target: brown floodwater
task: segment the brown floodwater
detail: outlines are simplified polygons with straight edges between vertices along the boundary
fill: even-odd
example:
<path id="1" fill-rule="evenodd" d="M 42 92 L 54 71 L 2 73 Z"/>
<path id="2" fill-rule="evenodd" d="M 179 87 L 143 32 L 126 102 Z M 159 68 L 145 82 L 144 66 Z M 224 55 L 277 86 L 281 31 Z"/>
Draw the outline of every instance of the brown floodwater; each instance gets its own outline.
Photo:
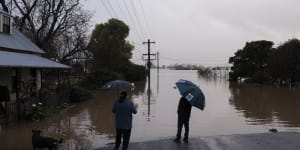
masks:
<path id="1" fill-rule="evenodd" d="M 134 91 L 130 92 L 130 98 L 139 105 L 138 110 L 138 114 L 134 115 L 131 142 L 154 140 L 174 137 L 176 133 L 177 116 L 176 111 L 180 93 L 174 88 L 175 82 L 181 79 L 188 79 L 199 85 L 206 97 L 206 106 L 204 112 L 194 107 L 192 110 L 190 124 L 191 137 L 218 135 L 268 132 L 269 128 L 276 128 L 279 132 L 284 131 L 299 131 L 300 127 L 300 88 L 280 88 L 269 86 L 229 83 L 223 78 L 211 79 L 198 76 L 196 71 L 188 71 L 160 70 L 158 75 L 156 70 L 152 70 L 150 84 L 143 82 L 135 83 L 136 87 Z M 112 106 L 118 96 L 116 91 L 97 91 L 93 99 L 80 103 L 74 104 L 74 106 L 54 116 L 38 122 L 32 122 L 18 123 L 14 125 L 4 126 L 0 126 L 0 150 L 19 150 L 32 149 L 31 142 L 32 129 L 41 129 L 44 135 L 65 139 L 59 148 L 68 150 L 83 149 L 91 149 L 113 143 L 115 134 L 114 123 L 114 117 L 111 111 Z"/>

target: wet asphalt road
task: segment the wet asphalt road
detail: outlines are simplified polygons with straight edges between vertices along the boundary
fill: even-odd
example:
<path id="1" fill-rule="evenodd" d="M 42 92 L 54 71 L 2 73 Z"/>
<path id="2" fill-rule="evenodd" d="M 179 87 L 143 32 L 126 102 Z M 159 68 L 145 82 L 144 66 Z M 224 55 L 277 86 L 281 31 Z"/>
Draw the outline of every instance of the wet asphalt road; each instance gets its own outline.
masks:
<path id="1" fill-rule="evenodd" d="M 174 143 L 171 139 L 167 139 L 155 141 L 142 142 L 134 143 L 130 143 L 128 150 L 300 150 L 300 133 L 296 132 L 281 132 L 277 133 L 265 133 L 237 135 L 233 135 L 215 136 L 194 138 L 190 139 L 189 143 L 187 144 L 183 142 L 179 143 Z M 112 150 L 114 145 L 108 145 L 110 146 L 94 149 L 92 150 Z"/>

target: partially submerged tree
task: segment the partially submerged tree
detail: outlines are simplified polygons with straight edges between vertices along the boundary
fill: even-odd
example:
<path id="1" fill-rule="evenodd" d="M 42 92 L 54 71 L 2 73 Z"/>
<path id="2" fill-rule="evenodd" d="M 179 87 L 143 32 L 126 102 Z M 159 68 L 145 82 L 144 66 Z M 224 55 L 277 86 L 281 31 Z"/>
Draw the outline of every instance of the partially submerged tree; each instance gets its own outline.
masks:
<path id="1" fill-rule="evenodd" d="M 87 44 L 87 40 L 88 24 L 91 18 L 91 14 L 83 10 L 81 5 L 80 0 L 13 0 L 14 9 L 13 11 L 15 18 L 15 24 L 17 28 L 31 38 L 31 40 L 44 50 L 46 51 L 46 56 L 49 58 L 55 59 L 61 62 L 67 63 L 68 62 L 80 59 L 87 56 L 87 52 L 86 50 Z"/>
<path id="2" fill-rule="evenodd" d="M 285 83 L 290 82 L 295 82 L 300 81 L 300 41 L 297 39 L 291 39 L 279 46 L 274 53 L 270 62 L 270 71 L 274 79 L 281 81 L 284 81 Z"/>
<path id="3" fill-rule="evenodd" d="M 247 43 L 243 49 L 237 51 L 233 57 L 230 57 L 229 61 L 232 65 L 230 75 L 229 73 L 230 80 L 234 81 L 240 78 L 247 78 L 256 83 L 270 83 L 284 85 L 292 85 L 299 84 L 300 80 L 300 41 L 297 39 L 291 39 L 276 48 L 272 48 L 273 42 L 267 41 L 259 41 Z"/>
<path id="4" fill-rule="evenodd" d="M 272 53 L 272 50 L 273 42 L 269 41 L 267 41 L 261 40 L 263 41 L 259 41 L 247 42 L 244 48 L 239 50 L 235 53 L 235 56 L 229 58 L 229 63 L 232 64 L 231 71 L 229 75 L 230 80 L 236 81 L 239 78 L 248 78 L 253 77 L 254 74 L 257 74 L 257 72 L 263 72 L 267 71 L 265 70 L 268 66 L 268 62 L 270 57 Z"/>

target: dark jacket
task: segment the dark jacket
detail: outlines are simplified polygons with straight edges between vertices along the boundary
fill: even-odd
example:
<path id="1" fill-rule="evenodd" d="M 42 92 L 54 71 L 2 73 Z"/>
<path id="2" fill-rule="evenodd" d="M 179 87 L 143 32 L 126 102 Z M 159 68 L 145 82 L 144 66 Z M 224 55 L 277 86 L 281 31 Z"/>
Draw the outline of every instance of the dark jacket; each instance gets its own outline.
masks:
<path id="1" fill-rule="evenodd" d="M 192 107 L 190 103 L 183 97 L 181 97 L 179 102 L 177 112 L 179 117 L 186 118 L 184 119 L 189 119 L 190 117 L 191 111 L 191 107 Z"/>

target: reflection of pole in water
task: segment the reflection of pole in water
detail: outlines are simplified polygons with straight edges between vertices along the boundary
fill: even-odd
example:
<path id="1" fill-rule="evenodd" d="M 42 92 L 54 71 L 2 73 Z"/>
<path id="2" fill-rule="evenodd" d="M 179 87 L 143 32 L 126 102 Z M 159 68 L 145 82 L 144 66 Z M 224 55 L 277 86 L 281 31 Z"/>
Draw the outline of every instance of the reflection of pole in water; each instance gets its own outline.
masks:
<path id="1" fill-rule="evenodd" d="M 149 73 L 147 81 L 148 81 L 147 84 L 148 85 L 147 88 L 147 94 L 148 94 L 148 92 L 151 88 L 150 83 L 151 83 L 150 79 L 151 81 L 150 77 L 150 73 L 151 73 L 149 68 Z M 148 95 L 147 95 L 147 96 L 148 96 Z"/>
<path id="2" fill-rule="evenodd" d="M 160 69 L 159 64 L 159 53 L 158 51 L 156 57 L 157 55 L 157 95 L 159 92 L 159 67 Z"/>
<path id="3" fill-rule="evenodd" d="M 151 62 L 149 61 L 147 62 L 147 77 L 148 77 L 148 85 L 150 85 L 150 75 L 151 75 Z M 149 86 L 148 86 L 149 87 Z"/>
<path id="4" fill-rule="evenodd" d="M 157 79 L 157 86 L 156 84 L 157 88 L 157 95 L 159 92 L 159 71 L 157 71 L 157 76 L 156 81 Z"/>
<path id="5" fill-rule="evenodd" d="M 147 83 L 146 88 L 143 95 L 143 104 L 144 108 L 143 110 L 143 114 L 146 118 L 147 122 L 150 122 L 152 117 L 154 117 L 153 112 L 153 106 L 151 111 L 151 105 L 155 104 L 156 98 L 156 97 L 153 92 L 151 88 L 151 78 L 147 78 Z"/>
<path id="6" fill-rule="evenodd" d="M 149 123 L 151 114 L 150 112 L 151 112 L 150 108 L 151 102 L 150 104 L 151 98 L 151 90 L 149 86 L 151 84 L 148 84 L 147 95 L 148 100 L 147 98 L 148 102 L 148 115 L 147 113 L 148 116 L 147 117 Z"/>
<path id="7" fill-rule="evenodd" d="M 151 102 L 150 103 L 151 99 L 151 89 L 150 82 L 151 84 L 150 78 L 150 74 L 148 77 L 148 81 L 147 94 L 147 99 L 148 109 L 147 113 L 148 111 L 147 116 L 148 114 L 147 119 L 149 123 L 150 120 L 151 112 L 150 108 Z"/>
<path id="8" fill-rule="evenodd" d="M 159 64 L 159 53 L 158 50 L 156 55 L 157 65 L 157 72 L 159 72 L 159 67 L 160 69 Z"/>
<path id="9" fill-rule="evenodd" d="M 150 88 L 150 82 L 151 84 L 150 77 L 151 72 L 149 67 L 148 72 L 148 77 L 147 75 L 148 79 L 148 91 Z"/>

